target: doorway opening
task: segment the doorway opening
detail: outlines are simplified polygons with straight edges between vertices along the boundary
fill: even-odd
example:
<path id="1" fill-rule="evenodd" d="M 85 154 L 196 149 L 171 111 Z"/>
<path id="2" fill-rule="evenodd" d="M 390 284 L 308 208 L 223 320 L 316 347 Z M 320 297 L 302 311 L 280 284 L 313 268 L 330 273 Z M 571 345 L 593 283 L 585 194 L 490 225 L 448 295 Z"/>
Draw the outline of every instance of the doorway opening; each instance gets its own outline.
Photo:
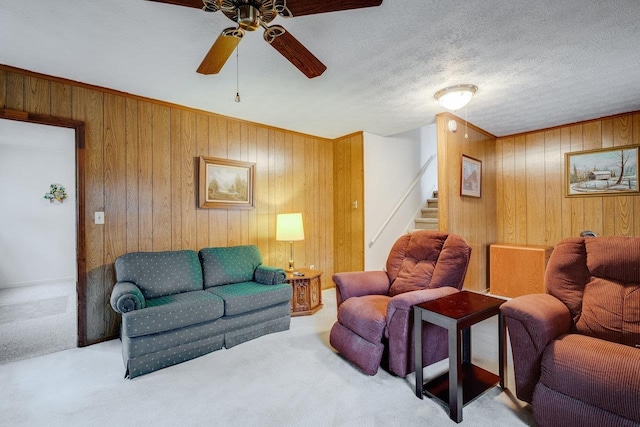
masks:
<path id="1" fill-rule="evenodd" d="M 0 174 L 12 174 L 1 178 L 11 183 L 2 190 L 3 205 L 10 205 L 10 209 L 0 208 L 0 216 L 5 216 L 0 234 L 5 244 L 3 259 L 11 259 L 0 266 L 0 364 L 48 353 L 86 344 L 86 282 L 84 232 L 84 123 L 77 121 L 4 109 L 0 111 L 0 123 L 2 160 L 5 164 Z M 44 197 L 53 184 L 64 186 L 66 195 L 61 204 L 58 200 L 50 201 Z M 7 331 L 12 331 L 13 335 L 7 335 Z"/>

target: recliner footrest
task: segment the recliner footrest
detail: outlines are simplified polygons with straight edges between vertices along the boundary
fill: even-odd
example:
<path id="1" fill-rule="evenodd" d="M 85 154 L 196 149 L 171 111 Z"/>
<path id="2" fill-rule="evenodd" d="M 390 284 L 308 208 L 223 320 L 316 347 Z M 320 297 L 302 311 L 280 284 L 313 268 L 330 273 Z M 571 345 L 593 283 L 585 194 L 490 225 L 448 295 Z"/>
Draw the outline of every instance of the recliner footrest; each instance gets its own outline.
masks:
<path id="1" fill-rule="evenodd" d="M 339 323 L 335 322 L 330 333 L 330 344 L 341 354 L 347 359 L 361 369 L 365 374 L 372 375 L 376 374 L 382 358 L 384 346 L 381 342 L 375 343 L 370 342 L 361 337 Z"/>

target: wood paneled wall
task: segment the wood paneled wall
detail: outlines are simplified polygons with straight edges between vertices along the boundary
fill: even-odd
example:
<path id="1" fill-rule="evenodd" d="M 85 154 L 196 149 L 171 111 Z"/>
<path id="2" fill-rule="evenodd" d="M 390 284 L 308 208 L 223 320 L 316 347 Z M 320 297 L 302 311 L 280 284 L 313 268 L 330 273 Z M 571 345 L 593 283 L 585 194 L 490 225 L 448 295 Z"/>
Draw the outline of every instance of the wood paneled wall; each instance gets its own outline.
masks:
<path id="1" fill-rule="evenodd" d="M 439 230 L 457 234 L 465 238 L 472 249 L 471 258 L 464 284 L 465 289 L 483 291 L 488 287 L 488 246 L 496 241 L 496 190 L 495 167 L 495 136 L 488 133 L 472 125 L 465 125 L 464 121 L 449 113 L 444 113 L 437 116 L 438 161 Z M 464 197 L 460 195 L 461 167 L 461 157 L 463 153 L 482 162 L 481 198 Z M 457 120 L 457 132 L 449 131 L 447 125 L 449 120 Z M 466 132 L 469 138 L 464 138 Z"/>
<path id="2" fill-rule="evenodd" d="M 364 269 L 364 168 L 363 135 L 361 132 L 340 138 L 335 141 L 334 154 L 334 202 L 335 206 L 334 241 L 334 258 L 335 272 L 359 271 Z"/>
<path id="3" fill-rule="evenodd" d="M 636 112 L 512 136 L 498 138 L 496 142 L 497 226 L 497 240 L 506 243 L 532 244 L 553 246 L 565 237 L 578 236 L 582 230 L 590 230 L 599 235 L 617 235 L 640 236 L 640 196 L 593 196 L 567 199 L 564 194 L 564 171 L 565 153 L 593 149 L 640 144 L 640 113 Z"/>
<path id="4" fill-rule="evenodd" d="M 288 243 L 275 241 L 276 213 L 303 212 L 306 240 L 295 243 L 295 261 L 298 266 L 313 264 L 325 274 L 324 286 L 331 286 L 330 277 L 334 270 L 334 201 L 333 141 L 243 121 L 29 72 L 0 65 L 0 107 L 84 121 L 86 130 L 85 167 L 85 202 L 87 273 L 87 344 L 117 335 L 119 318 L 109 305 L 109 296 L 115 280 L 113 262 L 121 254 L 133 251 L 156 251 L 250 244 L 257 244 L 263 254 L 265 265 L 286 266 Z M 255 210 L 198 209 L 197 205 L 198 155 L 256 162 Z M 105 211 L 105 225 L 93 225 L 94 211 Z"/>

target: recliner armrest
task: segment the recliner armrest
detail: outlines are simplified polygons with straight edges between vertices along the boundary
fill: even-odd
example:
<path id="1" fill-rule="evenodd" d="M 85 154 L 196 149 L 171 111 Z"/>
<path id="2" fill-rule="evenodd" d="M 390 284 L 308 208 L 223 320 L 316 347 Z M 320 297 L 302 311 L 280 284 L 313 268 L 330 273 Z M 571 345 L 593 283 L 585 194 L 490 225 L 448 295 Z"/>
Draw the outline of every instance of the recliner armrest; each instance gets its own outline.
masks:
<path id="1" fill-rule="evenodd" d="M 412 306 L 433 300 L 459 292 L 459 290 L 450 286 L 444 286 L 439 288 L 411 291 L 396 295 L 391 298 L 387 307 L 387 321 L 389 325 L 393 318 L 393 317 L 397 310 L 401 310 L 409 312 Z"/>
<path id="2" fill-rule="evenodd" d="M 347 272 L 334 274 L 332 278 L 336 285 L 336 290 L 337 306 L 339 307 L 341 303 L 349 298 L 367 295 L 387 295 L 390 286 L 389 279 L 386 272 L 382 271 L 362 271 L 358 272 Z"/>
<path id="3" fill-rule="evenodd" d="M 284 283 L 286 278 L 286 272 L 281 268 L 259 265 L 256 269 L 254 273 L 254 280 L 259 283 L 267 285 L 273 285 L 277 284 Z"/>
<path id="4" fill-rule="evenodd" d="M 520 399 L 531 403 L 535 386 L 540 376 L 540 366 L 541 356 L 546 346 L 553 340 L 571 331 L 572 321 L 570 311 L 566 305 L 551 295 L 547 294 L 532 294 L 518 297 L 504 303 L 500 309 L 505 319 L 508 330 L 512 348 L 516 386 L 516 395 Z"/>
<path id="5" fill-rule="evenodd" d="M 132 282 L 118 282 L 114 287 L 111 294 L 110 302 L 113 309 L 117 312 L 124 313 L 145 308 L 146 304 L 145 299 L 140 289 Z"/>

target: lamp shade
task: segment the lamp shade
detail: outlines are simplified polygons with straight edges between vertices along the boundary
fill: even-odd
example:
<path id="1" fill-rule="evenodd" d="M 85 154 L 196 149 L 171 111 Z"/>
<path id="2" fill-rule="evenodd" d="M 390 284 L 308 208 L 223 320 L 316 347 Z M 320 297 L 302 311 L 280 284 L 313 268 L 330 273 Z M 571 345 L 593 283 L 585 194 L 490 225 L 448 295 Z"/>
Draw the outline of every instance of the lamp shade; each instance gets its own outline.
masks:
<path id="1" fill-rule="evenodd" d="M 456 111 L 468 104 L 478 88 L 475 85 L 465 84 L 458 85 L 449 87 L 439 90 L 434 96 L 444 108 L 452 111 Z"/>
<path id="2" fill-rule="evenodd" d="M 302 217 L 301 213 L 289 213 L 285 214 L 277 214 L 276 241 L 299 241 L 304 240 L 304 234 Z"/>

